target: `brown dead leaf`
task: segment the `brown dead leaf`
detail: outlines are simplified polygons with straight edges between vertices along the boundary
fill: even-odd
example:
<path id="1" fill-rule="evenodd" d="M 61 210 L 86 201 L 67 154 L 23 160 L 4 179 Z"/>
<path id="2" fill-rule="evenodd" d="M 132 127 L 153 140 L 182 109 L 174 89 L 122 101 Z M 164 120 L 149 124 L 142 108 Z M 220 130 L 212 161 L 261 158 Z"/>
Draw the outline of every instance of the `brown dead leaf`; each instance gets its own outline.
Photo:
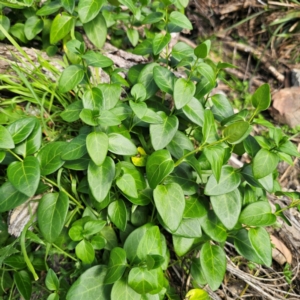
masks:
<path id="1" fill-rule="evenodd" d="M 273 253 L 272 255 L 274 260 L 276 260 L 279 264 L 283 265 L 286 262 L 290 264 L 292 263 L 292 255 L 290 251 L 278 238 L 273 235 L 270 236 L 272 244 L 276 245 L 275 246 L 275 249 L 273 249 L 278 251 L 273 251 Z M 284 256 L 285 260 L 284 258 L 280 256 Z"/>

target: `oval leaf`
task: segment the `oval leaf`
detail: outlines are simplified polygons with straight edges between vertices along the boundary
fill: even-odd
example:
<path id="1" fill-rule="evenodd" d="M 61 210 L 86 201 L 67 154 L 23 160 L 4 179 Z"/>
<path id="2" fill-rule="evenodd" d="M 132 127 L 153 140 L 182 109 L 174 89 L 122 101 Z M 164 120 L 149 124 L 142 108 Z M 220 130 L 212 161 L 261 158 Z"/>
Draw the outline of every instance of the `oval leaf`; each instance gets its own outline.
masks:
<path id="1" fill-rule="evenodd" d="M 193 82 L 184 78 L 180 78 L 175 82 L 174 89 L 174 99 L 175 105 L 177 109 L 181 109 L 183 107 L 191 101 L 195 93 L 196 88 Z"/>
<path id="2" fill-rule="evenodd" d="M 4 126 L 0 125 L 0 148 L 3 149 L 13 149 L 15 147 L 13 139 L 10 133 Z"/>
<path id="3" fill-rule="evenodd" d="M 74 21 L 73 17 L 67 15 L 61 14 L 57 14 L 52 23 L 50 33 L 50 42 L 51 44 L 55 44 L 65 37 L 71 30 L 74 25 Z"/>
<path id="4" fill-rule="evenodd" d="M 108 149 L 108 137 L 105 133 L 101 132 L 92 132 L 87 136 L 86 140 L 86 144 L 87 150 L 91 158 L 96 165 L 99 166 L 103 163 L 106 157 Z"/>
<path id="5" fill-rule="evenodd" d="M 259 87 L 255 92 L 252 97 L 252 104 L 256 109 L 257 113 L 258 112 L 265 110 L 270 106 L 271 100 L 270 88 L 269 84 L 266 83 Z"/>
<path id="6" fill-rule="evenodd" d="M 92 0 L 80 0 L 78 4 L 78 14 L 80 19 L 83 24 L 88 22 L 92 20 L 96 17 L 100 10 L 102 6 L 105 2 L 104 0 L 96 0 L 98 1 Z"/>
<path id="7" fill-rule="evenodd" d="M 108 135 L 109 141 L 108 146 L 108 150 L 113 153 L 120 155 L 124 155 L 133 156 L 137 154 L 137 149 L 133 142 L 125 137 L 121 134 L 115 133 L 111 133 Z"/>
<path id="8" fill-rule="evenodd" d="M 255 179 L 258 179 L 263 178 L 272 173 L 276 168 L 278 164 L 279 159 L 277 155 L 265 149 L 260 149 L 256 155 L 255 156 L 253 162 L 253 174 Z"/>
<path id="9" fill-rule="evenodd" d="M 84 76 L 84 71 L 82 67 L 78 65 L 71 65 L 66 68 L 61 75 L 58 82 L 58 86 L 61 93 L 65 93 L 71 90 L 77 86 L 82 80 Z"/>
<path id="10" fill-rule="evenodd" d="M 249 135 L 252 130 L 252 126 L 250 126 L 248 122 L 242 121 L 238 122 L 236 122 L 230 125 L 224 129 L 223 134 L 224 138 L 226 138 L 226 141 L 231 144 L 237 144 L 244 140 Z"/>

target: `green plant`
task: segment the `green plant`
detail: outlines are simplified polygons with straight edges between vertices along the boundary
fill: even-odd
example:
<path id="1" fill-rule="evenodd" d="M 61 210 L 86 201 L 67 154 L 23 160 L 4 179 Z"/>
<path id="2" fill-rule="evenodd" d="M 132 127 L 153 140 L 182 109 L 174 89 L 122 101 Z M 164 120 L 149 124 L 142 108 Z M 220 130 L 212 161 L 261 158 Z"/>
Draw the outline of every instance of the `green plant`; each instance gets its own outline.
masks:
<path id="1" fill-rule="evenodd" d="M 296 148 L 280 130 L 269 123 L 255 117 L 270 106 L 270 87 L 265 83 L 252 96 L 253 113 L 245 110 L 235 114 L 225 95 L 209 96 L 221 69 L 233 66 L 225 63 L 214 64 L 207 58 L 210 48 L 210 41 L 203 42 L 194 50 L 181 41 L 169 50 L 170 33 L 184 28 L 191 29 L 191 23 L 166 0 L 156 4 L 157 11 L 145 18 L 154 26 L 154 32 L 160 28 L 166 29 L 166 33 L 155 33 L 153 38 L 148 37 L 137 46 L 133 52 L 143 55 L 150 55 L 154 61 L 133 66 L 128 70 L 126 80 L 120 74 L 120 69 L 114 68 L 112 60 L 97 51 L 87 50 L 84 42 L 73 35 L 71 40 L 65 44 L 71 63 L 60 75 L 50 107 L 38 101 L 37 105 L 51 116 L 52 124 L 61 128 L 53 139 L 42 138 L 42 126 L 48 126 L 43 113 L 36 117 L 23 115 L 7 125 L 0 125 L 0 151 L 1 164 L 0 211 L 4 217 L 7 212 L 25 203 L 29 218 L 19 238 L 8 237 L 6 223 L 2 221 L 3 233 L 1 238 L 2 292 L 10 291 L 10 300 L 16 295 L 15 287 L 24 299 L 29 299 L 33 290 L 42 285 L 46 299 L 182 299 L 185 295 L 175 291 L 168 269 L 174 264 L 191 273 L 195 288 L 187 294 L 190 299 L 209 298 L 202 288 L 208 283 L 214 291 L 221 285 L 226 269 L 225 243 L 229 238 L 234 244 L 237 252 L 252 262 L 269 266 L 272 260 L 270 238 L 264 227 L 274 224 L 284 209 L 299 205 L 299 193 L 282 193 L 276 178 L 276 168 L 280 159 L 292 163 L 291 156 L 299 156 Z M 267 192 L 287 195 L 295 199 L 289 207 L 272 212 L 266 196 Z M 247 153 L 252 162 L 236 169 L 227 164 L 232 152 L 240 154 Z M 269 134 L 263 137 L 250 135 L 253 123 L 269 128 Z M 104 83 L 90 68 L 101 69 L 109 75 L 110 83 Z M 33 96 L 35 78 L 23 83 Z M 10 218 L 10 227 L 21 217 L 15 209 Z M 132 10 L 137 10 L 130 0 L 120 2 Z M 187 77 L 180 77 L 174 72 L 183 69 Z M 3 34 L 10 40 L 10 35 L 2 28 Z M 31 98 L 33 104 L 41 97 Z M 147 3 L 140 3 L 145 10 Z"/>

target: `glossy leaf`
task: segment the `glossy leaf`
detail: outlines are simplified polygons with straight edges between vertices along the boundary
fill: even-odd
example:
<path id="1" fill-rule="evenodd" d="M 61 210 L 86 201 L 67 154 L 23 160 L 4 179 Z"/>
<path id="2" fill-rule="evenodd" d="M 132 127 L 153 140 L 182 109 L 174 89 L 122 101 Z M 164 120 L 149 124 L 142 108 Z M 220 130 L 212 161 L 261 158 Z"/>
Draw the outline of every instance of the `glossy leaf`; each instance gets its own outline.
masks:
<path id="1" fill-rule="evenodd" d="M 61 75 L 58 82 L 58 86 L 61 93 L 65 93 L 75 88 L 82 80 L 84 76 L 84 71 L 82 67 L 78 65 L 71 65 L 66 68 Z"/>
<path id="2" fill-rule="evenodd" d="M 186 58 L 193 57 L 194 53 L 194 49 L 190 46 L 183 42 L 178 42 L 172 49 L 172 55 L 176 60 L 181 61 L 181 60 Z"/>
<path id="3" fill-rule="evenodd" d="M 48 269 L 48 271 L 46 277 L 45 284 L 48 289 L 52 291 L 58 291 L 59 289 L 59 283 L 58 278 L 56 274 L 52 269 Z"/>
<path id="4" fill-rule="evenodd" d="M 242 212 L 239 219 L 239 222 L 245 224 L 249 226 L 266 226 L 274 224 L 276 221 L 276 217 L 272 212 L 271 207 L 269 203 L 265 201 L 257 201 L 246 206 Z"/>
<path id="5" fill-rule="evenodd" d="M 226 270 L 226 256 L 224 250 L 219 246 L 210 244 L 210 242 L 206 242 L 201 249 L 200 256 L 201 267 L 202 267 L 205 277 L 210 287 L 213 291 L 217 290 L 221 284 Z"/>
<path id="6" fill-rule="evenodd" d="M 198 238 L 202 236 L 201 224 L 201 220 L 200 219 L 192 218 L 188 218 L 190 219 L 183 218 L 179 226 L 176 231 L 172 232 L 174 236 L 177 236 L 187 238 Z"/>
<path id="7" fill-rule="evenodd" d="M 145 24 L 153 24 L 159 22 L 163 17 L 165 15 L 161 12 L 154 12 L 149 14 L 143 19 L 142 23 Z"/>
<path id="8" fill-rule="evenodd" d="M 141 300 L 141 295 L 133 290 L 128 284 L 126 280 L 122 278 L 123 279 L 121 279 L 114 283 L 111 293 L 111 300 Z"/>
<path id="9" fill-rule="evenodd" d="M 195 240 L 194 238 L 188 238 L 180 237 L 173 235 L 172 237 L 175 254 L 181 257 L 182 256 L 183 256 L 191 249 L 193 244 Z"/>
<path id="10" fill-rule="evenodd" d="M 31 280 L 30 276 L 28 272 L 24 270 L 20 270 L 22 271 L 14 272 L 14 281 L 16 285 L 19 292 L 25 300 L 29 300 L 31 299 L 32 287 Z"/>
<path id="11" fill-rule="evenodd" d="M 202 289 L 193 289 L 189 291 L 186 295 L 186 297 L 190 300 L 210 300 L 209 294 L 204 290 Z"/>
<path id="12" fill-rule="evenodd" d="M 100 12 L 95 18 L 87 23 L 83 23 L 84 30 L 88 38 L 98 49 L 102 48 L 105 42 L 107 34 L 107 26 L 104 18 Z"/>
<path id="13" fill-rule="evenodd" d="M 167 150 L 161 150 L 154 152 L 148 159 L 146 165 L 146 172 L 150 187 L 153 189 L 160 183 L 162 182 L 164 178 L 172 172 L 174 168 L 174 163 L 170 154 Z"/>
<path id="14" fill-rule="evenodd" d="M 87 136 L 86 140 L 86 144 L 87 150 L 91 158 L 96 165 L 99 166 L 103 163 L 106 157 L 108 149 L 108 137 L 105 133 L 101 132 L 92 132 Z"/>
<path id="15" fill-rule="evenodd" d="M 38 160 L 34 157 L 28 156 L 21 162 L 14 162 L 10 164 L 7 170 L 7 175 L 9 180 L 14 187 L 19 191 L 31 198 L 35 193 L 37 189 L 40 179 L 40 168 Z"/>
<path id="16" fill-rule="evenodd" d="M 183 14 L 177 11 L 173 11 L 170 15 L 169 18 L 171 23 L 176 25 L 177 26 L 185 29 L 189 29 L 192 30 L 193 28 L 193 27 L 191 23 L 187 17 Z"/>
<path id="17" fill-rule="evenodd" d="M 197 57 L 198 58 L 206 58 L 210 50 L 211 45 L 211 41 L 209 40 L 207 40 L 205 41 L 199 45 L 194 49 L 194 53 Z"/>
<path id="18" fill-rule="evenodd" d="M 175 183 L 164 185 L 158 185 L 155 189 L 153 195 L 155 204 L 158 212 L 163 221 L 170 230 L 174 231 L 178 228 L 182 218 L 185 206 L 184 194 L 180 186 Z"/>
<path id="19" fill-rule="evenodd" d="M 117 187 L 126 195 L 130 197 L 137 198 L 138 198 L 138 194 L 134 178 L 132 175 L 128 174 L 123 174 L 121 177 L 117 178 L 116 183 Z"/>
<path id="20" fill-rule="evenodd" d="M 127 211 L 126 206 L 123 200 L 117 200 L 110 203 L 110 205 L 108 207 L 108 215 L 110 219 L 115 225 L 116 227 L 122 231 L 125 231 L 127 223 Z"/>
<path id="21" fill-rule="evenodd" d="M 265 149 L 260 149 L 256 155 L 253 160 L 253 175 L 255 179 L 259 179 L 265 177 L 273 172 L 276 168 L 278 164 L 279 159 L 277 155 L 276 154 Z"/>
<path id="22" fill-rule="evenodd" d="M 206 148 L 205 147 L 203 152 L 205 156 L 211 165 L 214 176 L 215 177 L 217 182 L 219 182 L 221 174 L 222 167 L 224 162 L 225 152 L 226 150 L 222 147 L 217 145 L 210 147 Z"/>
<path id="23" fill-rule="evenodd" d="M 122 277 L 125 270 L 127 266 L 126 256 L 126 252 L 123 248 L 115 247 L 110 253 L 110 254 L 107 271 L 104 282 L 106 283 L 104 284 L 109 284 L 113 283 L 117 281 Z"/>
<path id="24" fill-rule="evenodd" d="M 257 113 L 258 112 L 265 110 L 270 106 L 271 100 L 270 88 L 269 84 L 266 83 L 259 87 L 255 92 L 252 97 L 252 104 L 256 109 Z"/>
<path id="25" fill-rule="evenodd" d="M 214 212 L 215 211 L 209 211 L 208 214 L 203 217 L 202 222 L 202 227 L 206 234 L 213 240 L 221 243 L 226 241 L 227 237 L 227 231 L 225 227 L 218 218 Z"/>
<path id="26" fill-rule="evenodd" d="M 66 10 L 70 13 L 72 14 L 75 6 L 75 0 L 61 0 L 61 3 L 65 10 Z"/>
<path id="27" fill-rule="evenodd" d="M 103 98 L 102 109 L 109 110 L 115 107 L 119 100 L 121 95 L 122 90 L 120 84 L 116 84 L 110 83 L 112 84 L 108 84 L 102 83 L 104 84 L 100 84 L 97 86 L 102 92 Z"/>
<path id="28" fill-rule="evenodd" d="M 66 194 L 62 192 L 57 193 L 50 193 L 43 196 L 39 203 L 38 210 L 38 220 L 39 228 L 45 239 L 50 243 L 54 242 L 60 234 L 64 226 L 67 214 L 69 207 L 69 200 Z"/>
<path id="29" fill-rule="evenodd" d="M 248 122 L 243 121 L 239 121 L 232 124 L 231 124 L 224 129 L 223 134 L 224 138 L 226 138 L 226 141 L 231 144 L 237 144 L 244 140 L 250 133 L 252 130 L 252 126 L 250 126 Z"/>
<path id="30" fill-rule="evenodd" d="M 139 40 L 139 34 L 137 30 L 132 28 L 128 28 L 126 32 L 126 34 L 129 40 L 133 47 L 134 45 L 134 48 L 137 44 Z"/>
<path id="31" fill-rule="evenodd" d="M 155 124 L 151 124 L 150 127 L 150 136 L 152 145 L 155 150 L 159 150 L 162 149 L 168 145 L 173 138 L 177 131 L 179 124 L 178 118 L 175 116 L 168 116 L 163 112 L 158 112 L 158 115 L 162 118 L 163 122 L 164 123 Z"/>
<path id="32" fill-rule="evenodd" d="M 60 1 L 51 1 L 44 5 L 39 9 L 36 11 L 36 15 L 39 16 L 47 16 L 52 14 L 56 12 L 61 8 L 61 4 Z"/>
<path id="33" fill-rule="evenodd" d="M 98 14 L 101 8 L 105 2 L 104 0 L 96 0 L 98 1 L 92 0 L 79 0 L 78 7 L 78 14 L 81 21 L 84 24 L 94 19 Z"/>
<path id="34" fill-rule="evenodd" d="M 50 42 L 51 44 L 55 44 L 64 38 L 71 30 L 74 25 L 74 20 L 72 16 L 70 16 L 62 14 L 57 14 L 52 23 L 50 33 Z"/>
<path id="35" fill-rule="evenodd" d="M 32 118 L 23 118 L 16 121 L 7 126 L 6 128 L 9 132 L 15 144 L 18 144 L 23 141 L 30 135 L 34 128 L 36 124 L 36 118 L 30 117 Z"/>
<path id="36" fill-rule="evenodd" d="M 230 166 L 223 166 L 221 171 L 221 175 L 218 183 L 214 175 L 211 175 L 207 183 L 204 191 L 206 195 L 212 196 L 217 195 L 221 195 L 225 193 L 228 193 L 234 190 L 239 186 L 241 179 L 239 174 L 235 172 L 235 170 Z"/>
<path id="37" fill-rule="evenodd" d="M 0 125 L 0 148 L 3 149 L 12 149 L 16 146 L 14 146 L 14 142 L 12 137 L 10 133 L 4 126 Z"/>
<path id="38" fill-rule="evenodd" d="M 207 208 L 206 210 L 204 199 L 199 198 L 196 196 L 191 196 L 187 198 L 186 199 L 186 200 L 184 212 L 183 217 L 186 218 L 201 218 L 207 214 Z"/>
<path id="39" fill-rule="evenodd" d="M 111 285 L 104 285 L 104 281 L 106 274 L 106 267 L 102 265 L 98 265 L 90 268 L 85 271 L 73 284 L 69 290 L 66 296 L 66 300 L 83 300 L 87 299 L 100 300 L 111 300 L 110 295 Z"/>
<path id="40" fill-rule="evenodd" d="M 158 87 L 154 79 L 153 72 L 154 68 L 159 65 L 155 63 L 149 63 L 151 64 L 146 64 L 146 65 L 142 70 L 139 75 L 138 79 L 138 83 L 139 83 L 143 84 L 146 89 L 147 97 L 146 96 L 147 99 L 154 95 L 157 92 L 158 88 Z"/>
<path id="41" fill-rule="evenodd" d="M 181 109 L 183 107 L 191 101 L 194 95 L 196 88 L 193 82 L 184 78 L 180 78 L 175 82 L 174 89 L 174 99 L 175 105 L 177 109 Z"/>
<path id="42" fill-rule="evenodd" d="M 82 101 L 76 101 L 67 106 L 67 107 L 60 115 L 63 120 L 70 123 L 78 120 L 79 118 L 80 113 L 83 108 L 83 106 Z"/>
<path id="43" fill-rule="evenodd" d="M 211 97 L 212 105 L 213 103 L 212 111 L 216 119 L 216 120 L 221 121 L 233 115 L 234 113 L 231 104 L 225 95 L 221 94 L 216 94 Z"/>
<path id="44" fill-rule="evenodd" d="M 156 33 L 152 43 L 153 50 L 153 54 L 156 55 L 157 55 L 167 46 L 171 39 L 171 37 L 170 33 L 162 34 L 164 33 Z"/>
<path id="45" fill-rule="evenodd" d="M 109 58 L 100 53 L 93 51 L 87 51 L 82 57 L 84 58 L 89 66 L 104 68 L 108 67 L 113 65 L 113 61 Z"/>
<path id="46" fill-rule="evenodd" d="M 213 112 L 212 114 L 211 110 L 205 110 L 204 113 L 204 123 L 202 129 L 203 139 L 202 144 L 209 143 L 213 142 L 217 140 L 217 133 L 214 119 Z"/>
<path id="47" fill-rule="evenodd" d="M 137 149 L 133 142 L 122 135 L 117 133 L 110 133 L 108 136 L 109 139 L 108 150 L 113 153 L 120 155 L 124 155 L 133 156 L 133 155 L 137 154 Z"/>
<path id="48" fill-rule="evenodd" d="M 10 19 L 4 15 L 1 15 L 0 18 L 0 23 L 4 29 L 8 32 L 10 28 Z M 6 38 L 4 34 L 3 35 L 2 31 L 0 31 L 0 41 L 4 40 Z"/>
<path id="49" fill-rule="evenodd" d="M 106 157 L 102 165 L 98 166 L 91 161 L 89 164 L 88 169 L 88 181 L 90 189 L 95 199 L 99 202 L 103 201 L 109 192 L 110 189 L 115 175 L 115 166 L 114 162 L 110 157 Z"/>
<path id="50" fill-rule="evenodd" d="M 88 241 L 84 239 L 78 243 L 75 248 L 75 252 L 77 257 L 85 264 L 90 264 L 94 261 L 95 257 L 95 252 L 93 247 L 91 243 Z"/>
<path id="51" fill-rule="evenodd" d="M 197 99 L 193 97 L 191 101 L 182 108 L 182 110 L 185 115 L 189 120 L 198 125 L 202 127 L 204 122 L 204 110 L 202 105 L 200 101 Z"/>
<path id="52" fill-rule="evenodd" d="M 213 209 L 216 214 L 225 227 L 230 230 L 231 229 L 235 226 L 239 218 L 240 212 L 241 212 L 242 202 L 240 193 L 238 189 L 236 189 L 231 192 L 224 194 L 223 194 L 216 196 L 211 196 L 210 198 Z"/>
<path id="53" fill-rule="evenodd" d="M 103 108 L 103 96 L 102 91 L 98 88 L 93 88 L 85 91 L 84 95 L 83 93 L 82 101 L 83 107 L 86 109 L 93 110 L 93 114 L 97 110 L 99 110 Z M 100 113 L 97 114 L 95 113 L 95 119 L 98 117 Z"/>
<path id="54" fill-rule="evenodd" d="M 87 153 L 86 140 L 86 136 L 82 134 L 83 135 L 79 135 L 72 140 L 68 143 L 67 143 L 63 152 L 62 153 L 61 158 L 64 160 L 74 160 L 78 159 L 82 157 Z"/>
<path id="55" fill-rule="evenodd" d="M 164 92 L 166 93 L 173 94 L 175 78 L 175 76 L 171 71 L 164 67 L 160 66 L 155 66 L 153 70 L 153 74 L 155 82 L 160 89 Z"/>
<path id="56" fill-rule="evenodd" d="M 43 21 L 39 18 L 35 16 L 31 16 L 26 20 L 24 30 L 25 35 L 28 40 L 31 40 L 35 38 L 35 36 L 43 30 L 43 25 L 44 27 Z"/>
<path id="57" fill-rule="evenodd" d="M 210 84 L 210 85 L 214 86 L 215 82 L 215 73 L 211 66 L 205 63 L 200 63 L 197 67 L 197 71 L 203 76 L 207 79 Z"/>
<path id="58" fill-rule="evenodd" d="M 272 249 L 269 235 L 265 228 L 259 227 L 257 228 L 250 228 L 249 231 L 249 239 L 251 244 L 257 255 L 265 265 L 270 267 L 272 263 Z"/>

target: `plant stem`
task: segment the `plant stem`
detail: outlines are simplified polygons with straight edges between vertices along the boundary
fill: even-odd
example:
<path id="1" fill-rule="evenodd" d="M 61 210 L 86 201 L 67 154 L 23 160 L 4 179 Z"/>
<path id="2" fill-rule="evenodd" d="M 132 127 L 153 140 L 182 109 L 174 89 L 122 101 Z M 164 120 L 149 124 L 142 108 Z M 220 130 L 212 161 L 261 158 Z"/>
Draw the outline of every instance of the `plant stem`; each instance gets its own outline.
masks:
<path id="1" fill-rule="evenodd" d="M 76 261 L 78 260 L 66 252 L 56 245 L 54 244 L 52 244 L 53 248 L 54 246 L 55 248 L 66 256 L 70 258 L 75 261 Z"/>
<path id="2" fill-rule="evenodd" d="M 9 149 L 7 149 L 7 151 L 20 161 L 23 162 L 23 160 L 16 154 L 11 150 Z"/>

